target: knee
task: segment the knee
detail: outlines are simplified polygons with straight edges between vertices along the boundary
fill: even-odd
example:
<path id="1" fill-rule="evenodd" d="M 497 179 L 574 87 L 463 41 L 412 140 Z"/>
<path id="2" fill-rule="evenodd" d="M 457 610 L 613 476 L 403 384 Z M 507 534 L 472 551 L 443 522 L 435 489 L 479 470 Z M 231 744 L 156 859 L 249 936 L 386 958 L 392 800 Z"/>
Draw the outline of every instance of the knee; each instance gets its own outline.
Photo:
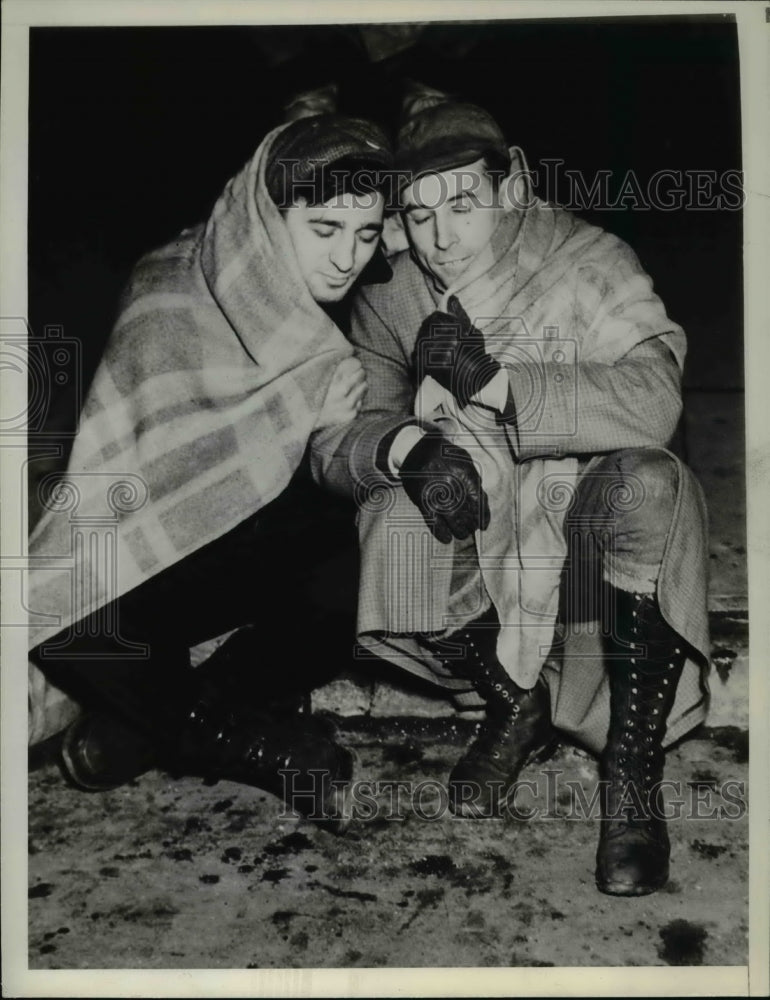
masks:
<path id="1" fill-rule="evenodd" d="M 652 497 L 674 497 L 677 491 L 682 463 L 673 455 L 661 449 L 647 448 L 643 449 L 630 449 L 619 452 L 617 456 L 618 467 L 625 478 L 635 477 L 644 485 L 646 493 Z"/>
<path id="2" fill-rule="evenodd" d="M 604 493 L 610 506 L 615 506 L 618 514 L 644 510 L 648 517 L 652 512 L 663 521 L 668 522 L 673 515 L 681 477 L 685 468 L 675 456 L 661 449 L 651 448 L 623 449 L 606 456 L 599 465 L 599 469 L 604 477 L 609 476 L 615 486 Z"/>

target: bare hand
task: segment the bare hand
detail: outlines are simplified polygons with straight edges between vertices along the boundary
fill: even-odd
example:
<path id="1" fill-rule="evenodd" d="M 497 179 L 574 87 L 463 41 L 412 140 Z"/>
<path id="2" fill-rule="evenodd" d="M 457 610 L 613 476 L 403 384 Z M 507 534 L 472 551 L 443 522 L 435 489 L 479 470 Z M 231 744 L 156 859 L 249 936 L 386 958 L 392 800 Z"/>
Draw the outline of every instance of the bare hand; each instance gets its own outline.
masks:
<path id="1" fill-rule="evenodd" d="M 324 403 L 315 427 L 320 428 L 349 423 L 360 413 L 367 386 L 365 374 L 360 361 L 354 357 L 349 357 L 340 362 L 331 380 Z"/>

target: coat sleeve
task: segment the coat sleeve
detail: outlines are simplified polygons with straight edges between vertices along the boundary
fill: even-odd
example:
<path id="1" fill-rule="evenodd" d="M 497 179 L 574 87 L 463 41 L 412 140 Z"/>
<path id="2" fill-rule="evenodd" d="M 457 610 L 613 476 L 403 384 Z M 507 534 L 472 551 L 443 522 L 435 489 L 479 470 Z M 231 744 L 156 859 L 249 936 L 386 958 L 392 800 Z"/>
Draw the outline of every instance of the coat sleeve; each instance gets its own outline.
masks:
<path id="1" fill-rule="evenodd" d="M 311 440 L 311 467 L 314 478 L 321 485 L 336 493 L 352 497 L 358 484 L 374 484 L 388 480 L 376 463 L 378 450 L 385 435 L 416 420 L 411 415 L 415 391 L 410 375 L 409 358 L 397 334 L 384 320 L 363 293 L 359 293 L 352 312 L 350 339 L 363 366 L 367 381 L 367 388 L 362 410 L 357 419 L 347 425 L 318 430 Z"/>
<path id="2" fill-rule="evenodd" d="M 513 451 L 520 460 L 537 457 L 593 454 L 633 447 L 665 447 L 674 435 L 681 413 L 681 367 L 685 352 L 684 333 L 668 317 L 649 280 L 630 253 L 619 266 L 601 274 L 581 275 L 576 294 L 583 337 L 572 347 L 585 355 L 557 360 L 537 360 L 508 366 L 509 402 L 504 419 Z"/>

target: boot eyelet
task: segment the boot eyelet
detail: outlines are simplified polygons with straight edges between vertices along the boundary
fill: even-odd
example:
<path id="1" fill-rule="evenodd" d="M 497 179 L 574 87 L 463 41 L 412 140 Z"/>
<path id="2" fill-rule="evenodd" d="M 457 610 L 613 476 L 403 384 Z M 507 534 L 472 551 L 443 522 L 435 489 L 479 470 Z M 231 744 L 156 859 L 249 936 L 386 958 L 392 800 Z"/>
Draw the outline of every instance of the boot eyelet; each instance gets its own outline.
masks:
<path id="1" fill-rule="evenodd" d="M 633 664 L 637 663 L 635 658 L 631 658 L 630 662 Z"/>
<path id="2" fill-rule="evenodd" d="M 637 707 L 635 703 L 632 703 L 630 707 L 632 711 L 636 711 L 637 709 Z"/>
<path id="3" fill-rule="evenodd" d="M 498 751 L 494 751 L 492 755 L 493 759 L 499 759 L 500 755 L 500 754 Z"/>
<path id="4" fill-rule="evenodd" d="M 631 690 L 633 694 L 637 694 L 638 693 L 638 689 L 635 687 L 634 686 Z"/>
<path id="5" fill-rule="evenodd" d="M 667 678 L 664 678 L 663 680 L 663 684 L 667 686 L 668 686 L 669 682 Z"/>
<path id="6" fill-rule="evenodd" d="M 659 700 L 660 699 L 664 699 L 662 698 L 664 697 L 662 692 L 658 692 L 657 696 Z"/>
<path id="7" fill-rule="evenodd" d="M 678 648 L 675 648 L 674 652 L 676 653 L 674 654 L 680 654 L 681 652 L 682 651 Z"/>
<path id="8" fill-rule="evenodd" d="M 496 683 L 495 686 L 495 690 L 498 691 L 498 692 L 502 690 L 502 686 L 500 683 Z"/>
<path id="9" fill-rule="evenodd" d="M 631 676 L 631 679 L 636 680 L 637 678 L 637 674 L 634 672 L 632 672 L 630 676 Z"/>
<path id="10" fill-rule="evenodd" d="M 653 709 L 652 712 L 653 715 L 657 715 L 659 714 L 659 710 L 657 709 Z"/>

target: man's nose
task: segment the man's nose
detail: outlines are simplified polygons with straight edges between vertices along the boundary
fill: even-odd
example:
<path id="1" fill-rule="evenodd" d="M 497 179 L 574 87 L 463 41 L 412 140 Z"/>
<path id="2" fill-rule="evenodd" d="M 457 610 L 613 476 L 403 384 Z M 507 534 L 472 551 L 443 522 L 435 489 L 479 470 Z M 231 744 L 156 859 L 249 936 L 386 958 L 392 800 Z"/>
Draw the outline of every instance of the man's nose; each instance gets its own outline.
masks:
<path id="1" fill-rule="evenodd" d="M 435 217 L 435 227 L 434 240 L 436 248 L 440 250 L 445 250 L 452 246 L 457 240 L 457 236 L 451 218 L 437 213 Z"/>
<path id="2" fill-rule="evenodd" d="M 340 271 L 347 274 L 354 266 L 355 252 L 355 239 L 340 234 L 340 237 L 335 241 L 330 253 L 330 259 L 334 266 Z"/>

